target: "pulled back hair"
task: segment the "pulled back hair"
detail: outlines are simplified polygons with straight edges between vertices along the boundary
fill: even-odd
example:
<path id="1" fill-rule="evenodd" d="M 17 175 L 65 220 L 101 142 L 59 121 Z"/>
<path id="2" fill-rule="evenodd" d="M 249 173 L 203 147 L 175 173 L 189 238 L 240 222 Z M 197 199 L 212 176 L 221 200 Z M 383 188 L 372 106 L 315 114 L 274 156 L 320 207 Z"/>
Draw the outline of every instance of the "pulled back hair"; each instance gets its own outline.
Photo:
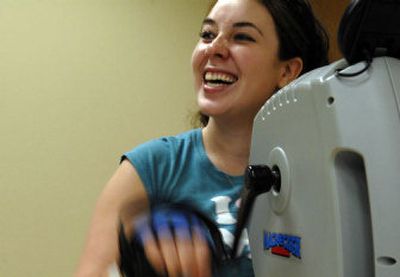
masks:
<path id="1" fill-rule="evenodd" d="M 258 0 L 270 13 L 274 21 L 279 43 L 278 56 L 282 61 L 297 57 L 301 58 L 303 62 L 303 68 L 300 75 L 314 69 L 328 64 L 328 58 L 329 40 L 326 32 L 314 15 L 311 6 L 307 0 Z M 209 117 L 199 112 L 198 115 L 198 120 L 203 127 L 207 125 Z"/>
<path id="2" fill-rule="evenodd" d="M 259 0 L 269 11 L 274 21 L 279 43 L 279 56 L 280 60 L 288 60 L 295 57 L 300 57 L 303 62 L 303 68 L 301 74 L 322 66 L 328 64 L 328 56 L 329 40 L 326 32 L 314 15 L 311 6 L 307 0 Z"/>

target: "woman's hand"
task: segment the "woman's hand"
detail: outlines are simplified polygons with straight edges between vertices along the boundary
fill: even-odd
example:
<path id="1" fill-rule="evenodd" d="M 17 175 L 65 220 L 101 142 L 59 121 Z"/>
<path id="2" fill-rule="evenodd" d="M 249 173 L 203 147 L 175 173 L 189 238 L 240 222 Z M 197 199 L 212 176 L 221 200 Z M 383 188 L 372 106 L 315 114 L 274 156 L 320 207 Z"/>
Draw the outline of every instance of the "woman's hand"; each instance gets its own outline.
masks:
<path id="1" fill-rule="evenodd" d="M 135 221 L 135 232 L 134 241 L 141 244 L 148 261 L 155 271 L 161 276 L 167 275 L 170 277 L 187 276 L 194 277 L 212 277 L 212 268 L 211 264 L 212 252 L 209 246 L 213 243 L 209 237 L 207 228 L 199 220 L 195 215 L 177 210 L 165 209 L 156 209 L 149 215 L 142 216 Z"/>

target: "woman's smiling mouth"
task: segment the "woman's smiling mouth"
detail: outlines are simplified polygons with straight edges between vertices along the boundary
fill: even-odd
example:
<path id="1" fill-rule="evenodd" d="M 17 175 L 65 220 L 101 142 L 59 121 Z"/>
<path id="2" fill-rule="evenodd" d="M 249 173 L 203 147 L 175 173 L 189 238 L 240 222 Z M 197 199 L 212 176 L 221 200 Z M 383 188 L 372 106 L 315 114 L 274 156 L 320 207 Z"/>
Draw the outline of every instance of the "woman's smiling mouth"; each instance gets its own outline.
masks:
<path id="1" fill-rule="evenodd" d="M 206 71 L 204 74 L 203 79 L 205 85 L 211 88 L 220 88 L 234 84 L 238 79 L 235 75 L 229 73 L 217 71 L 215 72 L 210 71 Z"/>

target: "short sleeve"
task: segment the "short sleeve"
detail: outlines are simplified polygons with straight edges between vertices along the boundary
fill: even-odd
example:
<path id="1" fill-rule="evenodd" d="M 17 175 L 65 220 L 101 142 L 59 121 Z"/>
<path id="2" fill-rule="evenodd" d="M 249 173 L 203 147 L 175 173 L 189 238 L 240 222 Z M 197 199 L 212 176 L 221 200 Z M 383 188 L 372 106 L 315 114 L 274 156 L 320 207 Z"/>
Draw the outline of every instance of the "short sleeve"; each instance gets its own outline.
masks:
<path id="1" fill-rule="evenodd" d="M 144 185 L 149 197 L 150 203 L 153 203 L 162 201 L 166 201 L 170 193 L 168 185 L 168 181 L 170 178 L 171 172 L 173 172 L 174 156 L 172 152 L 171 142 L 166 138 L 162 138 L 158 139 L 155 139 L 140 145 L 129 151 L 123 154 L 121 160 L 128 159 L 136 170 Z"/>

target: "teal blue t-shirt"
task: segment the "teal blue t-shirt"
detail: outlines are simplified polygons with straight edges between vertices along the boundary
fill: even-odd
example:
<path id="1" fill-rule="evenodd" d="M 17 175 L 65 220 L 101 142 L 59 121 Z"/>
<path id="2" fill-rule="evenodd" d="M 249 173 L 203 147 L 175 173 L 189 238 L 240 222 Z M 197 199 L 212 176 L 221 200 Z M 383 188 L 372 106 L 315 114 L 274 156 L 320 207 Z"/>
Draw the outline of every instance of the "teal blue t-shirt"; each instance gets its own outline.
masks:
<path id="1" fill-rule="evenodd" d="M 217 169 L 208 158 L 204 148 L 201 129 L 195 129 L 176 136 L 164 137 L 147 142 L 124 154 L 124 158 L 128 159 L 136 169 L 146 189 L 151 205 L 163 202 L 180 202 L 191 203 L 205 214 L 214 219 L 220 230 L 227 248 L 233 244 L 233 234 L 238 210 L 240 194 L 244 180 L 244 176 L 230 176 Z M 221 270 L 218 276 L 234 276 L 247 277 L 254 276 L 250 256 L 249 244 L 246 230 L 238 249 L 240 257 Z"/>

